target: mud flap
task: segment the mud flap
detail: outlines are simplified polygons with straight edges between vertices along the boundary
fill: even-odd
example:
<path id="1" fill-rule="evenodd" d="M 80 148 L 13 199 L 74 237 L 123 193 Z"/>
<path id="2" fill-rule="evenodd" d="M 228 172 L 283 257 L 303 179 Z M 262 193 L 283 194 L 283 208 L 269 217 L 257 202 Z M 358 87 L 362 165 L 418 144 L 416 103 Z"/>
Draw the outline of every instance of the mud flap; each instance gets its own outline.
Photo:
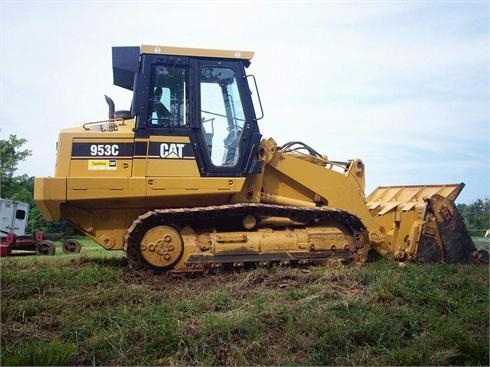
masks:
<path id="1" fill-rule="evenodd" d="M 477 250 L 468 232 L 461 215 L 457 209 L 453 200 L 438 194 L 435 194 L 426 200 L 427 207 L 426 216 L 427 221 L 424 225 L 420 235 L 416 258 L 423 261 L 432 262 L 459 263 L 488 263 L 488 252 L 484 253 Z"/>

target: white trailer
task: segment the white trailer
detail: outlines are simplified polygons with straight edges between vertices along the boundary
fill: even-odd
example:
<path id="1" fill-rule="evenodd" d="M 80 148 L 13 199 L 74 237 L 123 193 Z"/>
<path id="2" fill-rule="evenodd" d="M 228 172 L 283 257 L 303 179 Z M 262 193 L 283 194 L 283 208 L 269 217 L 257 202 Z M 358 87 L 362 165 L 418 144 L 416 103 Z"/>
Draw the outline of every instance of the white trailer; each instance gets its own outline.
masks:
<path id="1" fill-rule="evenodd" d="M 26 228 L 28 221 L 29 212 L 30 208 L 29 204 L 11 200 L 5 199 L 0 199 L 0 232 L 2 237 L 6 237 L 7 233 L 13 233 L 17 236 L 24 236 Z"/>

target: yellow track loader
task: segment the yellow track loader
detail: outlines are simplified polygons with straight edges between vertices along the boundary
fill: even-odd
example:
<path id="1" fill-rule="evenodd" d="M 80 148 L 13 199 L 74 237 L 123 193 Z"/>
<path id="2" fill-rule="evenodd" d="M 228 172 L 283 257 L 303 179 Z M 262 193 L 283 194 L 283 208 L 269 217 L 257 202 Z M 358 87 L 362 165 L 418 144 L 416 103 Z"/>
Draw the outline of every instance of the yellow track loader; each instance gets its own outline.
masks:
<path id="1" fill-rule="evenodd" d="M 35 201 L 46 220 L 64 219 L 108 250 L 125 250 L 131 267 L 137 270 L 168 273 L 274 264 L 322 264 L 331 260 L 363 263 L 372 248 L 383 256 L 400 261 L 463 263 L 488 260 L 488 253 L 477 251 L 454 204 L 463 184 L 381 187 L 365 197 L 364 164 L 359 158 L 337 163 L 298 140 L 280 146 L 271 138 L 263 140 L 258 124 L 263 115 L 255 78 L 245 73 L 254 54 L 249 51 L 198 49 L 144 45 L 140 47 L 112 47 L 114 84 L 134 92 L 130 111 L 115 111 L 114 102 L 107 96 L 109 118 L 60 131 L 58 142 L 55 177 L 35 178 Z"/>

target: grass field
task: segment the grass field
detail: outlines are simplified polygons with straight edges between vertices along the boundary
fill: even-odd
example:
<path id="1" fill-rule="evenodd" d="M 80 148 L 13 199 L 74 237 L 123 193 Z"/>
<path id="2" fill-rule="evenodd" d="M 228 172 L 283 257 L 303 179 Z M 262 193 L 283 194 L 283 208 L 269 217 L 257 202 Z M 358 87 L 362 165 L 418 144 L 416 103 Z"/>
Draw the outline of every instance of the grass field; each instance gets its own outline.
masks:
<path id="1" fill-rule="evenodd" d="M 485 266 L 450 265 L 405 265 L 382 260 L 367 264 L 362 268 L 333 266 L 299 269 L 262 269 L 246 272 L 171 279 L 156 277 L 142 279 L 128 269 L 123 253 L 106 251 L 85 240 L 80 254 L 63 254 L 58 246 L 56 255 L 51 257 L 33 256 L 1 258 L 1 365 L 489 365 L 489 269 Z"/>

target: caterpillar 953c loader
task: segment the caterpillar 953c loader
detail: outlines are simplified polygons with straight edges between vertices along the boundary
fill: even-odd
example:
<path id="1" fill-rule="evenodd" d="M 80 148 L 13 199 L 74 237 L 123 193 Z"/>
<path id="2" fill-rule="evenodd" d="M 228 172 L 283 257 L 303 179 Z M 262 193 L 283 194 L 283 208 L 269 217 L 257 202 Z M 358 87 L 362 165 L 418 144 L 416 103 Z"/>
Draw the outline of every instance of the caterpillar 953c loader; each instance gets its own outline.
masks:
<path id="1" fill-rule="evenodd" d="M 159 46 L 113 47 L 113 72 L 115 85 L 133 91 L 131 111 L 114 111 L 114 104 L 108 96 L 109 119 L 63 130 L 59 134 L 55 177 L 35 179 L 35 200 L 45 218 L 51 220 L 64 219 L 108 250 L 126 250 L 129 265 L 135 269 L 162 272 L 179 272 L 275 263 L 282 264 L 323 263 L 330 259 L 363 262 L 371 248 L 383 255 L 400 261 L 449 262 L 468 262 L 486 257 L 475 248 L 453 202 L 464 184 L 393 187 L 381 187 L 365 198 L 364 163 L 358 159 L 335 163 L 302 142 L 293 142 L 280 146 L 272 139 L 262 139 L 254 105 L 261 106 L 254 77 L 245 73 L 254 52 L 180 48 Z"/>

